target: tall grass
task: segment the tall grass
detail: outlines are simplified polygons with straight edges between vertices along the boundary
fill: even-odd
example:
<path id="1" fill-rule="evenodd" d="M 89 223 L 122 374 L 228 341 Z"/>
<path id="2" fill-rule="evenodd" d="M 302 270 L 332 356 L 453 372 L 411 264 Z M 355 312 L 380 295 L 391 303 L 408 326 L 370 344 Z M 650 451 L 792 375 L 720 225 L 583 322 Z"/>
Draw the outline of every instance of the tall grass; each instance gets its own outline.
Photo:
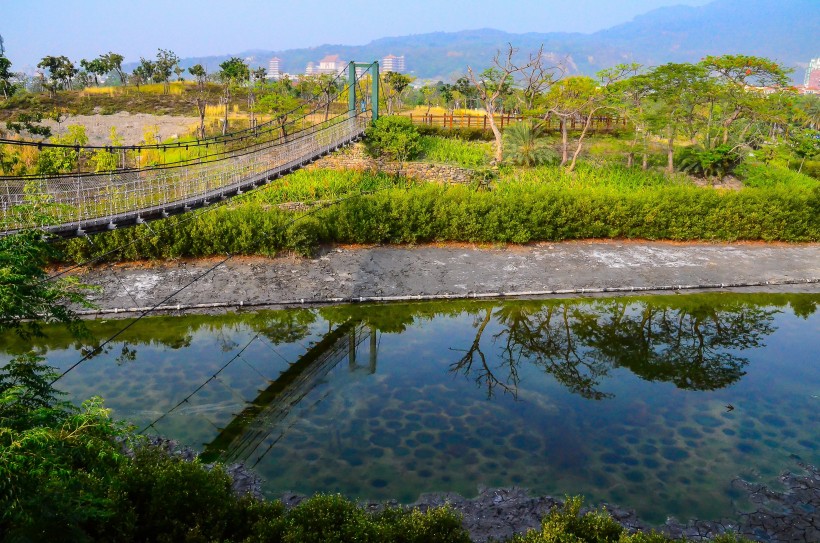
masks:
<path id="1" fill-rule="evenodd" d="M 428 136 L 421 136 L 421 152 L 424 160 L 439 163 L 453 164 L 468 168 L 484 167 L 489 164 L 491 153 L 491 145 L 485 142 L 469 141 Z"/>

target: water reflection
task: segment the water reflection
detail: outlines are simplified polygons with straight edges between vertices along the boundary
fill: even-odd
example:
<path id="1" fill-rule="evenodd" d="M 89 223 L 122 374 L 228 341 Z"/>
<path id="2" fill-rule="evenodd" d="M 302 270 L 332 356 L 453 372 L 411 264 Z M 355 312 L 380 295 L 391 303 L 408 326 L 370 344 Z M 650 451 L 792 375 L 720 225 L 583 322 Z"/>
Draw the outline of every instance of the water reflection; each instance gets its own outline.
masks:
<path id="1" fill-rule="evenodd" d="M 638 509 L 647 518 L 663 519 L 667 514 L 716 518 L 733 511 L 728 481 L 752 468 L 761 477 L 774 478 L 792 453 L 813 462 L 820 447 L 812 430 L 819 423 L 816 394 L 820 371 L 815 363 L 818 295 L 711 295 L 579 300 L 462 302 L 327 307 L 319 309 L 144 319 L 59 383 L 77 400 L 100 393 L 118 416 L 195 446 L 201 445 L 207 458 L 243 459 L 256 466 L 268 481 L 269 491 L 336 491 L 365 498 L 413 500 L 422 492 L 441 490 L 474 494 L 477 485 L 520 485 L 545 493 L 581 492 Z M 37 346 L 55 366 L 66 368 L 95 343 L 80 346 L 58 329 L 46 327 L 47 336 Z M 122 321 L 88 323 L 95 338 L 108 337 L 124 325 Z M 7 355 L 26 351 L 30 345 L 14 336 L 0 336 L 0 344 Z M 766 343 L 780 350 L 767 355 Z M 727 402 L 739 408 L 725 413 Z"/>
<path id="2" fill-rule="evenodd" d="M 599 400 L 613 396 L 601 389 L 602 382 L 614 368 L 622 367 L 649 381 L 666 381 L 686 390 L 712 390 L 726 387 L 741 378 L 748 360 L 734 352 L 764 346 L 763 339 L 774 331 L 773 320 L 778 310 L 745 304 L 734 304 L 722 307 L 703 301 L 674 306 L 653 302 L 616 299 L 583 304 L 571 302 L 554 305 L 533 305 L 513 304 L 487 309 L 475 319 L 476 336 L 462 358 L 451 366 L 451 370 L 472 377 L 481 386 L 485 386 L 489 398 L 498 387 L 515 395 L 519 378 L 519 366 L 523 363 L 534 364 L 552 376 L 569 390 L 585 398 Z M 493 316 L 501 328 L 492 335 L 492 344 L 501 346 L 501 355 L 490 364 L 481 347 L 483 335 Z"/>

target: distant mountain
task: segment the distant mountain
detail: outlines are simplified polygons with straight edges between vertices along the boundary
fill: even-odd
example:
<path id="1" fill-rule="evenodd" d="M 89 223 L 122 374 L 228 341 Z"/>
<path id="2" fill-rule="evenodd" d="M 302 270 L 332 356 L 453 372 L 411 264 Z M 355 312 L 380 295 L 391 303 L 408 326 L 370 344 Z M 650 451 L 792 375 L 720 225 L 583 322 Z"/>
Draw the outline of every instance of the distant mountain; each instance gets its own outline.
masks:
<path id="1" fill-rule="evenodd" d="M 706 55 L 747 54 L 768 57 L 796 69 L 793 78 L 802 83 L 804 67 L 811 58 L 820 56 L 817 34 L 820 27 L 820 0 L 718 0 L 699 7 L 679 6 L 656 9 L 623 24 L 591 34 L 569 33 L 537 33 L 513 34 L 491 29 L 484 29 L 447 33 L 443 32 L 377 39 L 363 46 L 330 45 L 281 51 L 244 50 L 234 56 L 255 58 L 251 64 L 265 66 L 272 55 L 281 58 L 281 70 L 301 74 L 309 61 L 317 62 L 326 55 L 337 54 L 340 58 L 361 61 L 379 59 L 388 54 L 406 55 L 406 69 L 421 79 L 446 80 L 464 73 L 468 65 L 481 69 L 487 66 L 497 50 L 510 42 L 524 53 L 536 50 L 541 45 L 557 58 L 567 58 L 573 71 L 589 74 L 621 62 L 636 62 L 646 65 L 656 65 L 668 62 L 696 62 Z M 214 72 L 227 55 L 182 60 L 185 67 L 201 62 Z"/>

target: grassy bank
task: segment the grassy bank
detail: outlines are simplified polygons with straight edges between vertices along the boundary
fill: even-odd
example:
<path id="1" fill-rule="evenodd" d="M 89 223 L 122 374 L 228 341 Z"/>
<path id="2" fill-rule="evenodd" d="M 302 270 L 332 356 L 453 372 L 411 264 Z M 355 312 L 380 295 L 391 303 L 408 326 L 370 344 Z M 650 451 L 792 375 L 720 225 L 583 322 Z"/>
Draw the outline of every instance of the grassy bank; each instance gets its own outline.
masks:
<path id="1" fill-rule="evenodd" d="M 225 206 L 203 211 L 196 219 L 187 214 L 156 223 L 97 235 L 93 249 L 84 239 L 65 242 L 68 258 L 80 260 L 124 246 L 110 257 L 120 259 L 148 259 L 204 256 L 229 253 L 270 255 L 285 249 L 308 254 L 320 243 L 400 243 L 443 242 L 519 243 L 591 238 L 627 238 L 682 241 L 693 240 L 726 241 L 749 240 L 800 242 L 820 241 L 820 182 L 801 176 L 732 192 L 694 186 L 684 178 L 617 168 L 585 168 L 571 175 L 551 166 L 505 173 L 488 191 L 474 187 L 419 184 L 381 174 L 324 170 L 299 172 Z M 309 213 L 279 209 L 276 204 L 288 201 L 330 201 L 341 198 L 340 202 L 315 209 Z M 358 196 L 360 190 L 373 192 Z"/>

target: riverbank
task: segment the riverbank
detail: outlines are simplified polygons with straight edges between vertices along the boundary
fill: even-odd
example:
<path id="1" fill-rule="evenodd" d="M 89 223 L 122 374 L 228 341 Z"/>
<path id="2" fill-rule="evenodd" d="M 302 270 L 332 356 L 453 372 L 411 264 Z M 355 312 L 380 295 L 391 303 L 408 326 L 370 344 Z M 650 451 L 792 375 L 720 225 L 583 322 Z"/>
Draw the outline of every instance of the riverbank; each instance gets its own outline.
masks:
<path id="1" fill-rule="evenodd" d="M 222 310 L 233 307 L 306 305 L 350 302 L 516 296 L 529 297 L 632 294 L 639 292 L 726 290 L 761 292 L 820 292 L 820 244 L 734 243 L 730 244 L 615 241 L 596 240 L 500 246 L 453 244 L 406 246 L 347 246 L 323 248 L 315 259 L 303 258 L 292 255 L 273 258 L 237 256 L 215 267 L 222 259 L 183 259 L 164 262 L 136 262 L 99 266 L 83 271 L 80 280 L 101 288 L 90 296 L 99 309 L 93 313 L 141 311 L 160 305 L 167 310 L 206 309 Z"/>

